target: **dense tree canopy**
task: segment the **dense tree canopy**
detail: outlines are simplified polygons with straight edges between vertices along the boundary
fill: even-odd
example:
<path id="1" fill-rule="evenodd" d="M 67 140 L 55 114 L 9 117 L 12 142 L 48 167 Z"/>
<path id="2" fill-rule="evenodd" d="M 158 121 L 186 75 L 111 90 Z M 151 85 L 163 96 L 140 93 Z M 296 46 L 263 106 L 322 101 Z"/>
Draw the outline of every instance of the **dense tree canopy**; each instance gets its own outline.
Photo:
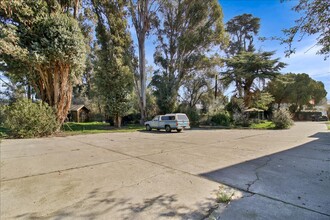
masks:
<path id="1" fill-rule="evenodd" d="M 268 79 L 272 79 L 280 74 L 280 70 L 286 65 L 278 60 L 280 59 L 274 59 L 270 58 L 274 55 L 274 52 L 263 52 L 259 53 L 247 52 L 242 52 L 237 55 L 231 58 L 225 59 L 227 70 L 223 74 L 223 79 L 227 84 L 234 83 L 236 88 L 237 94 L 236 94 L 239 98 L 244 97 L 244 102 L 246 107 L 250 107 L 253 94 L 257 87 L 256 80 L 258 80 L 263 83 Z"/>
<path id="2" fill-rule="evenodd" d="M 158 44 L 154 55 L 155 63 L 159 68 L 155 73 L 152 82 L 155 89 L 155 93 L 161 112 L 170 112 L 174 111 L 179 89 L 182 85 L 183 79 L 193 71 L 197 69 L 203 69 L 208 62 L 207 52 L 211 52 L 212 46 L 223 44 L 225 40 L 225 35 L 222 20 L 222 11 L 219 3 L 215 0 L 207 1 L 199 0 L 187 1 L 189 0 L 179 1 L 180 0 L 173 1 L 167 0 L 162 2 L 160 10 L 160 20 L 156 26 L 157 30 Z"/>
<path id="3" fill-rule="evenodd" d="M 115 1 L 93 0 L 94 9 L 98 19 L 96 30 L 99 48 L 96 52 L 96 74 L 95 78 L 98 94 L 102 96 L 104 101 L 105 107 L 109 115 L 113 116 L 117 127 L 121 127 L 121 117 L 126 113 L 129 108 L 129 102 L 128 98 L 133 88 L 133 54 L 131 50 L 131 39 L 127 30 L 127 23 L 125 19 L 125 14 L 124 9 L 125 5 L 125 1 L 121 0 Z"/>
<path id="4" fill-rule="evenodd" d="M 14 76 L 19 77 L 23 80 L 27 80 L 29 85 L 32 85 L 40 98 L 56 109 L 56 115 L 60 125 L 65 119 L 71 102 L 72 90 L 72 85 L 75 77 L 81 73 L 84 67 L 85 57 L 85 48 L 84 39 L 77 21 L 68 14 L 63 14 L 61 10 L 60 4 L 53 1 L 52 4 L 59 6 L 58 10 L 52 10 L 50 14 L 46 12 L 50 5 L 44 1 L 6 1 L 0 4 L 4 6 L 0 12 L 2 32 L 0 38 L 0 45 L 1 49 L 0 53 L 1 65 L 0 69 L 5 72 Z"/>
<path id="5" fill-rule="evenodd" d="M 254 40 L 254 36 L 258 35 L 258 34 L 260 27 L 260 19 L 256 17 L 255 16 L 254 18 L 252 14 L 244 14 L 236 16 L 235 17 L 229 20 L 226 24 L 226 30 L 230 35 L 230 41 L 229 46 L 226 52 L 230 55 L 235 55 L 239 53 L 239 52 L 246 51 L 253 52 L 254 50 L 254 46 L 253 42 Z"/>
<path id="6" fill-rule="evenodd" d="M 272 94 L 275 99 L 275 103 L 277 104 L 279 109 L 282 103 L 286 103 L 291 105 L 290 110 L 294 112 L 303 110 L 303 105 L 313 105 L 317 104 L 326 97 L 327 93 L 322 82 L 313 80 L 310 76 L 304 73 L 302 74 L 296 74 L 291 73 L 282 75 L 276 79 L 270 82 L 267 87 L 267 91 Z"/>

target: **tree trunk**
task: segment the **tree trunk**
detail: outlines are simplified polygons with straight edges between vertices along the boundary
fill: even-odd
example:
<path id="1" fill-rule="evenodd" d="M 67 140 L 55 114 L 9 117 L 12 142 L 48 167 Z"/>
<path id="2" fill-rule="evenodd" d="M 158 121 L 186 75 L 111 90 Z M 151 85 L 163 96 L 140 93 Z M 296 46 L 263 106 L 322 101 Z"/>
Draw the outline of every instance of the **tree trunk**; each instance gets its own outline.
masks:
<path id="1" fill-rule="evenodd" d="M 121 116 L 118 115 L 120 114 L 116 114 L 114 122 L 115 123 L 115 127 L 117 128 L 121 128 L 121 123 L 122 119 Z"/>
<path id="2" fill-rule="evenodd" d="M 31 87 L 28 83 L 27 88 L 27 97 L 30 101 L 32 97 Z"/>
<path id="3" fill-rule="evenodd" d="M 144 34 L 141 33 L 139 39 L 139 68 L 140 74 L 141 90 L 140 95 L 141 93 L 140 102 L 141 120 L 141 122 L 139 123 L 143 124 L 145 120 L 146 110 L 146 70 L 145 65 L 146 67 L 145 52 L 145 38 Z"/>
<path id="4" fill-rule="evenodd" d="M 72 85 L 69 74 L 70 74 L 70 66 L 66 64 L 55 63 L 53 67 L 49 68 L 39 68 L 39 73 L 40 79 L 37 83 L 33 83 L 33 86 L 36 86 L 35 90 L 39 92 L 39 96 L 44 102 L 48 103 L 49 106 L 54 107 L 57 120 L 59 124 L 57 131 L 59 131 L 60 127 L 64 122 L 66 118 L 71 104 L 72 94 Z"/>

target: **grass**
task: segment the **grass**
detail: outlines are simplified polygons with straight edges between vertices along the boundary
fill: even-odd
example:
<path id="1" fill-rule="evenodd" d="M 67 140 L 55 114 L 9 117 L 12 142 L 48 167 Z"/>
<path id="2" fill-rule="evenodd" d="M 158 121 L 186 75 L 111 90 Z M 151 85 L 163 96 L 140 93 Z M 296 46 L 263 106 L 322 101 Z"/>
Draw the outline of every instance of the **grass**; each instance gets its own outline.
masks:
<path id="1" fill-rule="evenodd" d="M 273 122 L 269 121 L 263 121 L 260 123 L 254 123 L 250 125 L 250 128 L 255 129 L 273 129 L 275 128 L 275 124 Z"/>
<path id="2" fill-rule="evenodd" d="M 217 197 L 216 199 L 218 203 L 229 203 L 234 195 L 234 191 L 233 193 L 232 191 L 227 189 L 224 187 L 220 186 L 219 189 L 219 191 L 217 193 Z"/>
<path id="3" fill-rule="evenodd" d="M 116 128 L 112 126 L 109 125 L 109 123 L 97 122 L 76 123 L 74 122 L 66 122 L 68 123 L 64 123 L 62 127 L 62 131 L 66 134 L 70 135 L 83 134 L 91 134 L 102 133 L 123 132 L 132 132 L 144 129 L 144 126 L 138 125 L 132 125 L 122 126 L 122 128 Z"/>
<path id="4" fill-rule="evenodd" d="M 328 130 L 330 130 L 330 120 L 329 122 L 328 120 L 327 125 Z"/>

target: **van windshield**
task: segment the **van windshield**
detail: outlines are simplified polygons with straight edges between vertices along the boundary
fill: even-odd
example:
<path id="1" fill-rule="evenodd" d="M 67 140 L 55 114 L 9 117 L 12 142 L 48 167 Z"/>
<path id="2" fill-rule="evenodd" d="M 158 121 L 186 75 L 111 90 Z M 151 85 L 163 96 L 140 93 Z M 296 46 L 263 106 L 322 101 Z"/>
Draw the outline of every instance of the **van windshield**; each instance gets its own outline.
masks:
<path id="1" fill-rule="evenodd" d="M 189 120 L 187 116 L 185 115 L 179 115 L 177 116 L 178 120 Z"/>

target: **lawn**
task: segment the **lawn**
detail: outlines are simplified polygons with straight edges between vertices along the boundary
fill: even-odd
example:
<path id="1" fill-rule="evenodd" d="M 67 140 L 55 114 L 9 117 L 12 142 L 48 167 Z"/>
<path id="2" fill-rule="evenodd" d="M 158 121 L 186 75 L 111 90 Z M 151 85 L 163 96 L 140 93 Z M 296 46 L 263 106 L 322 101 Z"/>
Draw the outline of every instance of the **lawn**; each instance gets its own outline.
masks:
<path id="1" fill-rule="evenodd" d="M 330 130 L 330 121 L 328 121 L 327 124 L 328 130 Z"/>
<path id="2" fill-rule="evenodd" d="M 263 121 L 260 123 L 254 123 L 250 125 L 250 128 L 255 129 L 273 129 L 275 128 L 275 124 L 273 122 L 269 121 Z"/>
<path id="3" fill-rule="evenodd" d="M 144 126 L 138 125 L 130 125 L 122 126 L 122 128 L 116 128 L 112 126 L 109 125 L 109 123 L 97 122 L 76 123 L 74 122 L 66 122 L 68 123 L 64 123 L 61 130 L 66 134 L 70 135 L 81 134 L 91 134 L 100 133 L 121 132 L 132 132 L 144 129 Z"/>
<path id="4" fill-rule="evenodd" d="M 5 128 L 0 126 L 0 140 L 1 138 L 5 138 L 9 135 L 7 135 L 8 130 Z"/>

